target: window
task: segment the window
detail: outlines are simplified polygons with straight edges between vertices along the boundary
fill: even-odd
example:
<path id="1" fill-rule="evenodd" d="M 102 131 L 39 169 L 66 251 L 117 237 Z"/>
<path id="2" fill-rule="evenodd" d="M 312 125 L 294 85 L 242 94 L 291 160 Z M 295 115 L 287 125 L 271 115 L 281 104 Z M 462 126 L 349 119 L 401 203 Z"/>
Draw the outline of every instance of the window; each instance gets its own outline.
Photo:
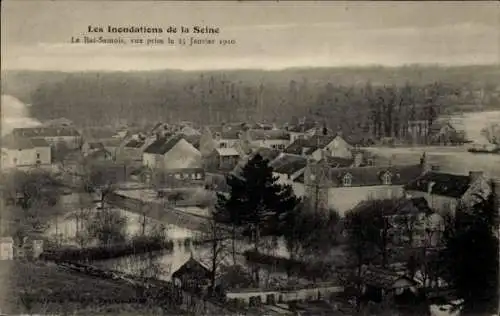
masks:
<path id="1" fill-rule="evenodd" d="M 181 175 L 179 174 L 175 174 L 174 178 L 175 176 L 175 179 L 180 180 L 181 179 Z"/>
<path id="2" fill-rule="evenodd" d="M 220 148 L 227 148 L 227 143 L 226 142 L 222 142 L 219 144 Z"/>
<path id="3" fill-rule="evenodd" d="M 197 172 L 197 177 L 195 178 L 199 179 L 202 179 L 202 174 L 198 173 Z"/>
<path id="4" fill-rule="evenodd" d="M 17 165 L 18 159 L 17 158 L 13 158 L 13 164 L 16 165 Z"/>
<path id="5" fill-rule="evenodd" d="M 382 179 L 384 185 L 390 185 L 392 183 L 391 180 L 391 174 L 388 172 L 387 172 L 383 174 Z"/>
<path id="6" fill-rule="evenodd" d="M 346 174 L 343 178 L 343 186 L 351 186 L 352 184 L 352 176 L 350 174 Z"/>
<path id="7" fill-rule="evenodd" d="M 40 153 L 36 153 L 36 158 L 39 159 L 40 159 Z"/>

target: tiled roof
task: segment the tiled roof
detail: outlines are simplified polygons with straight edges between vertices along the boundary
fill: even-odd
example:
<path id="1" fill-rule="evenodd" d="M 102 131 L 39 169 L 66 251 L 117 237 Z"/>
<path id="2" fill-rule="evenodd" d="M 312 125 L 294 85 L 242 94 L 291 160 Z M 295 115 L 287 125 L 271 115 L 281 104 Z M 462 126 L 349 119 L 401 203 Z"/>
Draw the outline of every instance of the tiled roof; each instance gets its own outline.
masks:
<path id="1" fill-rule="evenodd" d="M 336 136 L 332 135 L 333 136 L 324 136 L 316 135 L 306 139 L 297 139 L 285 149 L 285 153 L 300 155 L 303 154 L 303 148 L 307 148 L 305 154 L 307 155 L 311 154 L 319 148 L 323 148 L 335 139 Z"/>
<path id="2" fill-rule="evenodd" d="M 362 279 L 364 284 L 375 287 L 385 289 L 392 289 L 397 281 L 402 279 L 406 279 L 411 284 L 415 286 L 416 282 L 393 271 L 373 267 L 369 267 L 364 269 L 362 273 Z"/>
<path id="3" fill-rule="evenodd" d="M 252 129 L 254 130 L 249 130 L 250 138 L 253 140 L 263 140 L 267 139 L 282 140 L 286 140 L 290 139 L 290 136 L 288 132 L 281 130 L 272 130 L 256 129 Z"/>
<path id="4" fill-rule="evenodd" d="M 183 137 L 179 135 L 176 135 L 169 138 L 161 138 L 155 141 L 145 149 L 144 153 L 158 154 L 162 155 L 166 153 L 172 149 Z"/>
<path id="5" fill-rule="evenodd" d="M 45 139 L 41 138 L 32 138 L 31 141 L 34 147 L 48 147 L 50 146 Z"/>
<path id="6" fill-rule="evenodd" d="M 327 161 L 328 165 L 334 168 L 344 168 L 349 167 L 354 163 L 354 159 L 338 157 L 334 157 L 328 156 L 326 158 L 326 163 Z"/>
<path id="7" fill-rule="evenodd" d="M 11 134 L 6 136 L 1 139 L 1 146 L 2 148 L 13 149 L 18 149 L 20 150 L 33 148 L 34 146 L 30 139 L 23 137 L 16 137 Z"/>
<path id="8" fill-rule="evenodd" d="M 268 160 L 271 161 L 277 157 L 280 153 L 280 151 L 278 150 L 273 149 L 265 147 L 261 147 L 254 149 L 252 155 L 260 154 L 263 158 Z"/>
<path id="9" fill-rule="evenodd" d="M 330 168 L 325 171 L 328 179 L 332 182 L 340 186 L 343 186 L 343 180 L 346 175 L 350 175 L 351 179 L 351 186 L 355 187 L 364 186 L 370 186 L 383 185 L 383 175 L 387 173 L 391 176 L 391 185 L 403 185 L 417 178 L 421 175 L 422 169 L 420 165 L 416 164 L 417 165 L 381 166 L 351 167 L 349 168 Z"/>
<path id="10" fill-rule="evenodd" d="M 187 262 L 182 265 L 179 269 L 172 274 L 173 279 L 174 278 L 181 278 L 185 275 L 187 275 L 201 279 L 207 278 L 210 276 L 210 272 L 208 268 L 200 262 L 191 257 Z"/>
<path id="11" fill-rule="evenodd" d="M 279 156 L 274 160 L 270 164 L 274 172 L 281 174 L 285 174 L 290 175 L 306 167 L 307 163 L 307 159 L 300 156 L 283 154 Z"/>
<path id="12" fill-rule="evenodd" d="M 404 189 L 412 191 L 428 192 L 429 184 L 433 182 L 432 189 L 432 194 L 456 198 L 462 197 L 471 185 L 469 176 L 451 174 L 447 173 L 429 172 L 416 179 L 415 179 L 406 185 Z"/>
<path id="13" fill-rule="evenodd" d="M 71 127 L 33 127 L 31 128 L 15 128 L 12 133 L 16 136 L 32 138 L 37 137 L 55 137 L 76 136 L 80 136 L 77 130 Z"/>

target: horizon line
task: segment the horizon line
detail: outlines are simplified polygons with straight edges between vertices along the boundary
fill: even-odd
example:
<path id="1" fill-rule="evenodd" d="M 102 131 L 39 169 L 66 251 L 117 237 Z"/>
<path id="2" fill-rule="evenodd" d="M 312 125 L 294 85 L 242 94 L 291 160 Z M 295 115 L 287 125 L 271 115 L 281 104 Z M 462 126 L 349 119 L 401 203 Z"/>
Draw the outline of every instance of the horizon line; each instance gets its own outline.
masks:
<path id="1" fill-rule="evenodd" d="M 253 71 L 276 72 L 291 70 L 303 70 L 326 69 L 357 69 L 384 68 L 388 69 L 407 68 L 456 68 L 479 67 L 500 67 L 500 62 L 498 63 L 485 63 L 457 64 L 435 63 L 412 63 L 397 65 L 371 64 L 361 65 L 329 66 L 297 66 L 278 68 L 267 68 L 263 67 L 247 68 L 210 68 L 188 69 L 174 68 L 166 67 L 155 69 L 130 69 L 126 70 L 114 69 L 69 70 L 53 69 L 41 69 L 19 68 L 5 68 L 1 69 L 1 73 L 12 71 L 48 72 L 67 73 L 93 73 L 97 72 L 114 73 L 154 72 L 164 71 L 189 72 L 207 72 L 226 71 L 230 72 L 235 71 Z"/>

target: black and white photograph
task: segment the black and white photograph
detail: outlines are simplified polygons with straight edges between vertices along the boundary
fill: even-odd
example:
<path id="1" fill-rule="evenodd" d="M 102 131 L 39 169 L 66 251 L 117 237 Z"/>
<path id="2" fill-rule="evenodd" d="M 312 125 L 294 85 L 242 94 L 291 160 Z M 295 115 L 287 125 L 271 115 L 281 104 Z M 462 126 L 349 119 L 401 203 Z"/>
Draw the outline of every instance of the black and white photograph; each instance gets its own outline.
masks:
<path id="1" fill-rule="evenodd" d="M 396 316 L 500 316 L 499 236 L 500 194 L 500 2 L 494 1 L 309 1 L 65 1 L 4 0 L 1 9 L 0 315 L 101 315 Z"/>

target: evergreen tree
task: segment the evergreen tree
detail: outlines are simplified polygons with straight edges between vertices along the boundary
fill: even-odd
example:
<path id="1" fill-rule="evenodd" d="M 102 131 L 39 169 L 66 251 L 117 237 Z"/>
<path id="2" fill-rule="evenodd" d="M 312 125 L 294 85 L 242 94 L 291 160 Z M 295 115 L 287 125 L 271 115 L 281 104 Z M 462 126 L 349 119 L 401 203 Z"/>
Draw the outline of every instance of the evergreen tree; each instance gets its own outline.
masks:
<path id="1" fill-rule="evenodd" d="M 445 241 L 446 247 L 442 254 L 445 268 L 444 276 L 456 291 L 457 295 L 464 300 L 461 306 L 461 315 L 488 315 L 495 311 L 497 304 L 499 254 L 498 249 L 499 244 L 496 232 L 498 228 L 498 217 L 495 194 L 491 194 L 489 198 L 481 201 L 469 209 L 459 207 L 454 218 L 447 226 L 445 232 Z"/>
<path id="2" fill-rule="evenodd" d="M 237 227 L 241 227 L 244 234 L 254 246 L 254 250 L 258 253 L 262 236 L 282 235 L 280 231 L 285 215 L 296 207 L 299 201 L 293 193 L 292 188 L 288 185 L 281 185 L 277 183 L 277 178 L 272 175 L 273 169 L 268 165 L 269 161 L 258 154 L 251 158 L 243 168 L 241 176 L 233 176 L 228 178 L 228 184 L 230 187 L 230 193 L 229 198 L 219 194 L 216 209 L 216 217 L 220 220 L 230 223 L 233 228 L 233 241 L 235 236 Z"/>

